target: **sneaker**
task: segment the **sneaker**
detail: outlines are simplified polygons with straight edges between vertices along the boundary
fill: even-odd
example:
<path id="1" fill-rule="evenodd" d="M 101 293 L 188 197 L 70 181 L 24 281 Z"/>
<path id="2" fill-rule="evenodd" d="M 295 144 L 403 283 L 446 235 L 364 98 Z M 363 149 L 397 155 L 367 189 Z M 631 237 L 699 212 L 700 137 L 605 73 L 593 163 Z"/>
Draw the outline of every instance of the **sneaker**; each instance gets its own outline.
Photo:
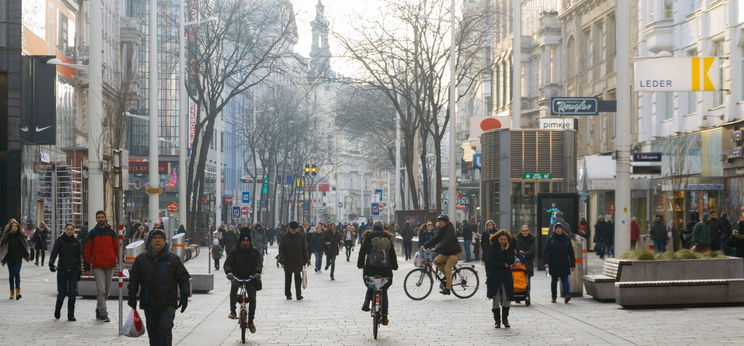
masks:
<path id="1" fill-rule="evenodd" d="M 571 301 L 571 296 L 566 296 L 564 299 L 564 301 L 566 304 L 569 303 L 570 299 Z"/>
<path id="2" fill-rule="evenodd" d="M 256 332 L 256 328 L 253 321 L 249 321 L 248 324 L 248 328 L 251 333 L 255 333 Z"/>
<path id="3" fill-rule="evenodd" d="M 230 312 L 228 318 L 231 319 L 237 319 L 237 317 L 236 312 Z"/>

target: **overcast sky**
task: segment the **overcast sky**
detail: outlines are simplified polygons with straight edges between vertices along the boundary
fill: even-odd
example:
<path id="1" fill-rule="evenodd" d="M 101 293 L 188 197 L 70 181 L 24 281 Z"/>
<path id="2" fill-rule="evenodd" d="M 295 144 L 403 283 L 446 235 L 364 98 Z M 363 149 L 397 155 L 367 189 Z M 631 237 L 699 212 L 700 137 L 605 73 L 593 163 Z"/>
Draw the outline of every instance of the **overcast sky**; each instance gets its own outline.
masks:
<path id="1" fill-rule="evenodd" d="M 379 13 L 379 9 L 382 4 L 379 0 L 322 0 L 322 3 L 325 7 L 325 14 L 331 24 L 331 32 L 335 31 L 345 36 L 354 36 L 354 31 L 350 25 L 353 22 L 367 21 L 369 17 L 364 17 Z M 299 35 L 299 41 L 295 49 L 296 52 L 304 56 L 309 57 L 312 40 L 311 22 L 315 17 L 315 7 L 319 0 L 292 0 L 297 17 L 297 23 Z M 353 66 L 337 58 L 332 58 L 331 63 L 333 70 L 347 76 L 353 73 Z M 334 38 L 332 34 L 329 34 L 329 42 L 332 55 L 341 55 L 343 52 L 339 44 Z"/>

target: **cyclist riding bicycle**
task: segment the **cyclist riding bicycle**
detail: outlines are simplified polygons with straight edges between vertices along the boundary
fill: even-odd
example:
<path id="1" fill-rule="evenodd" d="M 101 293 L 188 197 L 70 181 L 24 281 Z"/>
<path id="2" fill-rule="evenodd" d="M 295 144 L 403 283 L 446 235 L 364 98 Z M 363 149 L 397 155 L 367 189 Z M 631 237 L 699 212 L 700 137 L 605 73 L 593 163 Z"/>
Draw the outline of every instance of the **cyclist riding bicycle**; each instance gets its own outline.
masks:
<path id="1" fill-rule="evenodd" d="M 227 276 L 227 279 L 231 281 L 230 300 L 230 319 L 237 319 L 236 309 L 237 299 L 237 292 L 241 283 L 232 280 L 235 278 L 245 280 L 252 276 L 254 277 L 247 285 L 247 290 L 249 302 L 248 323 L 248 327 L 251 333 L 255 333 L 254 319 L 256 308 L 256 292 L 261 289 L 260 275 L 262 271 L 262 263 L 259 251 L 251 245 L 251 239 L 250 232 L 241 232 L 239 240 L 238 246 L 230 251 L 224 264 L 224 270 Z"/>
<path id="2" fill-rule="evenodd" d="M 445 286 L 440 293 L 446 295 L 450 294 L 452 287 L 452 274 L 462 249 L 460 245 L 454 228 L 447 215 L 441 215 L 437 217 L 437 224 L 438 232 L 433 238 L 421 246 L 420 250 L 429 249 L 433 247 L 432 251 L 438 253 L 434 261 L 439 272 L 444 272 L 447 281 Z"/>
<path id="3" fill-rule="evenodd" d="M 388 315 L 388 289 L 392 284 L 393 275 L 392 271 L 398 269 L 398 265 L 394 245 L 394 234 L 385 231 L 382 223 L 378 221 L 373 226 L 371 231 L 367 231 L 360 249 L 357 265 L 358 268 L 363 269 L 363 281 L 365 276 L 380 276 L 389 278 L 387 284 L 382 287 L 382 296 L 381 300 L 382 306 L 382 324 L 387 326 L 389 322 Z M 372 297 L 374 290 L 368 287 L 366 293 L 363 306 L 362 311 L 369 312 Z"/>

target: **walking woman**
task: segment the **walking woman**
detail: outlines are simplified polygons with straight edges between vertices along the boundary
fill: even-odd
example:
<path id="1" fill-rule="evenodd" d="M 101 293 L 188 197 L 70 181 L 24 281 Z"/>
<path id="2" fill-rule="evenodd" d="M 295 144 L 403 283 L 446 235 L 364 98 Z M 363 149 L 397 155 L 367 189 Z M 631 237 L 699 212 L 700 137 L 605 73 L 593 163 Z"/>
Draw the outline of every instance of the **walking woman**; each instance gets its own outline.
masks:
<path id="1" fill-rule="evenodd" d="M 569 275 L 575 268 L 575 254 L 568 235 L 564 232 L 563 225 L 557 222 L 554 226 L 554 233 L 549 236 L 544 252 L 544 257 L 546 261 L 545 268 L 548 269 L 551 277 L 551 302 L 556 304 L 557 292 L 557 281 L 561 280 L 561 292 L 566 304 L 571 300 L 570 289 Z"/>
<path id="2" fill-rule="evenodd" d="M 346 261 L 349 262 L 350 260 L 350 256 L 354 247 L 354 239 L 356 239 L 355 231 L 354 226 L 349 224 L 350 225 L 346 225 L 345 230 L 343 235 L 346 258 Z"/>
<path id="3" fill-rule="evenodd" d="M 67 317 L 69 321 L 76 321 L 74 316 L 77 286 L 81 273 L 81 264 L 82 258 L 81 243 L 75 236 L 75 230 L 73 224 L 67 224 L 63 234 L 56 240 L 50 255 L 49 267 L 52 272 L 57 271 L 57 289 L 58 293 L 54 313 L 55 319 L 59 319 L 61 314 L 61 310 L 65 297 L 68 297 Z M 55 261 L 59 255 L 59 261 L 55 267 Z"/>
<path id="4" fill-rule="evenodd" d="M 335 280 L 334 276 L 335 270 L 335 260 L 339 253 L 339 247 L 342 243 L 342 240 L 340 232 L 337 232 L 336 224 L 332 223 L 328 227 L 323 233 L 324 243 L 325 247 L 326 263 L 325 268 L 326 272 L 331 267 L 330 278 L 331 280 Z"/>
<path id="5" fill-rule="evenodd" d="M 31 240 L 36 254 L 35 259 L 35 265 L 39 267 L 39 260 L 41 257 L 41 265 L 44 266 L 45 254 L 48 248 L 47 241 L 49 239 L 50 231 L 47 225 L 42 221 L 39 226 L 34 233 Z"/>
<path id="6" fill-rule="evenodd" d="M 20 283 L 20 273 L 22 260 L 30 261 L 28 246 L 25 233 L 21 228 L 20 224 L 14 219 L 10 219 L 3 229 L 3 232 L 0 238 L 0 259 L 3 266 L 7 264 L 9 272 L 10 294 L 10 299 L 15 299 L 17 300 L 21 298 Z"/>
<path id="7" fill-rule="evenodd" d="M 510 269 L 515 260 L 511 237 L 508 231 L 503 229 L 490 236 L 489 241 L 489 249 L 486 254 L 485 261 L 487 280 L 487 297 L 492 299 L 492 308 L 495 324 L 495 328 L 501 328 L 502 321 L 505 328 L 511 328 L 508 319 L 510 308 L 510 299 L 513 294 L 513 281 Z"/>
<path id="8" fill-rule="evenodd" d="M 482 252 L 481 257 L 485 263 L 488 250 L 490 247 L 490 236 L 496 233 L 497 231 L 495 227 L 495 222 L 492 220 L 487 220 L 485 225 L 485 229 L 482 231 L 480 243 Z"/>
<path id="9" fill-rule="evenodd" d="M 519 233 L 515 237 L 515 249 L 518 254 L 524 257 L 525 261 L 526 271 L 529 279 L 534 275 L 534 269 L 533 265 L 535 254 L 535 248 L 536 236 L 531 233 L 527 225 L 522 225 Z"/>
<path id="10" fill-rule="evenodd" d="M 313 253 L 315 257 L 315 272 L 318 273 L 321 271 L 323 253 L 324 255 L 324 248 L 325 250 L 323 235 L 324 227 L 322 223 L 318 223 L 315 227 L 311 227 L 307 235 L 308 245 L 311 253 Z"/>

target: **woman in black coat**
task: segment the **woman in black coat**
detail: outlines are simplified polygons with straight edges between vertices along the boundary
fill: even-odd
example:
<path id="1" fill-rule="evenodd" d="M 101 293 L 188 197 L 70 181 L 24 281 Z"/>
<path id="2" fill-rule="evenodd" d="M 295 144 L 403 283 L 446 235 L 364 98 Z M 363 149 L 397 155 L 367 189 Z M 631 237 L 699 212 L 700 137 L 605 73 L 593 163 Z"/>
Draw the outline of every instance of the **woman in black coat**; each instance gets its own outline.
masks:
<path id="1" fill-rule="evenodd" d="M 50 255 L 49 267 L 52 272 L 57 271 L 57 289 L 58 293 L 55 308 L 54 315 L 55 319 L 59 319 L 61 314 L 61 310 L 65 297 L 69 298 L 67 312 L 68 321 L 76 321 L 74 315 L 78 281 L 79 281 L 81 273 L 82 253 L 80 241 L 75 236 L 75 230 L 73 224 L 66 224 L 64 233 L 56 240 Z M 55 267 L 55 261 L 59 255 L 59 261 Z"/>
<path id="2" fill-rule="evenodd" d="M 323 237 L 325 249 L 326 263 L 325 268 L 326 272 L 331 267 L 330 278 L 331 280 L 335 280 L 334 276 L 335 270 L 335 260 L 339 253 L 339 247 L 342 243 L 341 233 L 337 231 L 336 224 L 331 223 L 328 229 L 323 232 Z"/>
<path id="3" fill-rule="evenodd" d="M 49 237 L 50 233 L 49 229 L 44 222 L 40 222 L 39 226 L 32 236 L 32 242 L 36 251 L 35 261 L 35 265 L 38 266 L 39 264 L 39 257 L 41 257 L 41 265 L 44 266 L 45 257 L 45 253 L 47 250 L 47 241 Z"/>
<path id="4" fill-rule="evenodd" d="M 569 302 L 571 298 L 570 293 L 570 283 L 568 278 L 570 274 L 575 268 L 575 254 L 569 237 L 564 232 L 562 224 L 558 223 L 554 225 L 554 233 L 549 236 L 544 252 L 544 257 L 546 261 L 545 268 L 548 269 L 551 277 L 551 302 L 555 304 L 557 296 L 557 283 L 560 278 L 562 293 L 565 303 Z"/>
<path id="5" fill-rule="evenodd" d="M 489 249 L 486 254 L 485 262 L 487 279 L 487 297 L 493 299 L 492 308 L 496 328 L 500 328 L 502 320 L 506 328 L 510 327 L 508 320 L 510 305 L 510 299 L 513 294 L 513 281 L 510 266 L 515 263 L 514 251 L 508 231 L 502 229 L 489 237 Z"/>
<path id="6" fill-rule="evenodd" d="M 490 246 L 490 236 L 496 233 L 498 231 L 495 227 L 495 222 L 492 220 L 487 220 L 484 226 L 484 229 L 481 233 L 481 238 L 480 242 L 482 249 L 481 257 L 485 263 L 486 260 L 487 253 Z"/>
<path id="7" fill-rule="evenodd" d="M 534 276 L 534 268 L 533 264 L 535 255 L 535 247 L 536 237 L 529 230 L 528 225 L 524 225 L 520 227 L 520 231 L 515 237 L 515 251 L 519 254 L 525 258 L 526 264 L 525 262 L 526 270 L 529 277 Z"/>

